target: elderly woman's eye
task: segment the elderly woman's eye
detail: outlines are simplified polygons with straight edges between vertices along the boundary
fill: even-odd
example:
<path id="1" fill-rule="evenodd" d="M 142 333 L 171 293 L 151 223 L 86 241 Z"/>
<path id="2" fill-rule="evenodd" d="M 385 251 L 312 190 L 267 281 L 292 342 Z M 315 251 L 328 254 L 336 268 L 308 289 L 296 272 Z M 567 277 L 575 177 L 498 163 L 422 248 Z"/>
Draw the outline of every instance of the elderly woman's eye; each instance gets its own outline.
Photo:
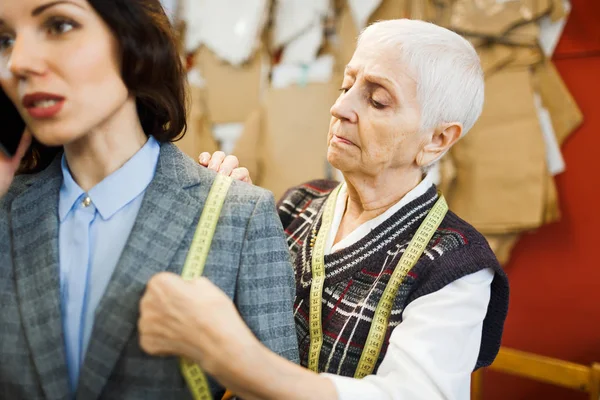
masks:
<path id="1" fill-rule="evenodd" d="M 348 92 L 350 88 L 345 88 L 343 87 L 338 90 L 343 93 L 344 93 L 344 94 Z"/>
<path id="2" fill-rule="evenodd" d="M 377 109 L 381 109 L 385 108 L 385 105 L 376 101 L 373 99 L 370 100 L 372 106 L 376 108 Z"/>

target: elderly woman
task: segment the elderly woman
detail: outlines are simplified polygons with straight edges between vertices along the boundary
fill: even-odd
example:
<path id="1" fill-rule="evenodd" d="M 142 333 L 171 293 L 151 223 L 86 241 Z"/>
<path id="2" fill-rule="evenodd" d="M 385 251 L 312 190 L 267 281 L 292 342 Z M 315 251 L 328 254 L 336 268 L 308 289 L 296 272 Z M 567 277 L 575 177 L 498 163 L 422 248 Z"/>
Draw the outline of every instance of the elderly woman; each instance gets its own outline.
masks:
<path id="1" fill-rule="evenodd" d="M 445 202 L 425 172 L 473 126 L 481 112 L 484 96 L 484 81 L 478 57 L 472 45 L 455 33 L 429 23 L 406 20 L 394 20 L 372 24 L 360 36 L 356 51 L 345 71 L 340 96 L 331 109 L 332 116 L 328 136 L 328 162 L 343 173 L 344 183 L 318 180 L 290 189 L 279 202 L 279 212 L 296 270 L 295 318 L 302 368 L 270 352 L 251 335 L 226 297 L 204 279 L 190 284 L 170 275 L 156 277 L 160 290 L 148 292 L 143 300 L 140 324 L 142 346 L 151 353 L 184 355 L 198 361 L 210 374 L 244 399 L 469 399 L 471 371 L 490 364 L 497 354 L 508 304 L 508 281 L 482 234 L 445 208 Z M 247 172 L 237 168 L 236 159 L 215 153 L 209 167 L 247 180 Z"/>

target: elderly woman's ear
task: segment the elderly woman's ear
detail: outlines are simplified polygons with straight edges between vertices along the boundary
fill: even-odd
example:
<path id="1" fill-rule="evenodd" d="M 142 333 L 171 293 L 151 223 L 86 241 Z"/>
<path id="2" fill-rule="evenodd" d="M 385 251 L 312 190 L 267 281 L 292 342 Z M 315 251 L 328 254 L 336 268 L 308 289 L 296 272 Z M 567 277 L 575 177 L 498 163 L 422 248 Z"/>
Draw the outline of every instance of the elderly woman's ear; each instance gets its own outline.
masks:
<path id="1" fill-rule="evenodd" d="M 442 125 L 431 133 L 427 134 L 426 141 L 420 152 L 417 155 L 416 162 L 421 168 L 429 165 L 436 161 L 454 145 L 461 137 L 463 129 L 462 124 L 457 122 Z"/>

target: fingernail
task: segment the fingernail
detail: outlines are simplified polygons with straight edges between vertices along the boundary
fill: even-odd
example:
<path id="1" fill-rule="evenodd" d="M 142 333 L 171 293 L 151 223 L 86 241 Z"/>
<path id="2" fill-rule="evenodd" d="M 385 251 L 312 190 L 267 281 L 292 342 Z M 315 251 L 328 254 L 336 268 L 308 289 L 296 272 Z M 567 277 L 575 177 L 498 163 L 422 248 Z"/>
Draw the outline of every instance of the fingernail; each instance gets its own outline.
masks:
<path id="1" fill-rule="evenodd" d="M 200 159 L 200 162 L 204 164 L 206 164 L 208 161 L 208 156 L 206 155 L 202 155 Z"/>

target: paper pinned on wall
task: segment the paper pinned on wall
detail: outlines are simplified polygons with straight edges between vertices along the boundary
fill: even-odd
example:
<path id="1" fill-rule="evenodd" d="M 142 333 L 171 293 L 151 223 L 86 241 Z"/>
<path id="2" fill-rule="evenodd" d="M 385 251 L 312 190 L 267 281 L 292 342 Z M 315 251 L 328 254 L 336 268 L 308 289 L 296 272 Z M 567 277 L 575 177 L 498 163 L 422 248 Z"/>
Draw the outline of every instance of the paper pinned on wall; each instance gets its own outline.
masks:
<path id="1" fill-rule="evenodd" d="M 310 28 L 303 34 L 290 42 L 284 49 L 282 56 L 281 62 L 287 64 L 309 64 L 315 61 L 318 53 L 323 41 L 324 31 L 323 22 L 321 18 L 317 18 L 314 22 L 313 26 Z"/>
<path id="2" fill-rule="evenodd" d="M 269 5 L 269 0 L 184 0 L 183 15 L 187 27 L 185 45 L 187 52 L 195 51 L 201 45 L 205 45 L 210 49 L 220 58 L 236 66 L 241 65 L 250 58 L 259 45 L 261 34 L 268 17 Z"/>
<path id="3" fill-rule="evenodd" d="M 552 57 L 566 24 L 568 18 L 564 17 L 557 21 L 552 21 L 552 15 L 542 17 L 539 22 L 540 28 L 539 44 L 547 58 Z M 569 0 L 563 0 L 563 5 L 564 13 L 568 15 L 571 9 L 571 5 Z"/>
<path id="4" fill-rule="evenodd" d="M 331 0 L 276 0 L 274 6 L 274 25 L 271 33 L 273 45 L 277 48 L 285 45 L 302 35 L 313 26 L 316 19 L 324 19 L 331 10 Z"/>
<path id="5" fill-rule="evenodd" d="M 565 162 L 561 152 L 553 126 L 551 116 L 548 110 L 544 108 L 539 93 L 535 93 L 534 97 L 540 125 L 544 138 L 546 153 L 546 161 L 548 170 L 553 177 L 565 171 Z"/>
<path id="6" fill-rule="evenodd" d="M 177 0 L 160 0 L 161 3 L 166 13 L 169 17 L 172 23 L 173 23 L 178 16 L 178 5 L 179 1 Z"/>
<path id="7" fill-rule="evenodd" d="M 213 124 L 213 135 L 220 144 L 220 150 L 228 154 L 232 154 L 238 139 L 240 138 L 244 129 L 244 123 L 225 123 L 223 124 Z"/>
<path id="8" fill-rule="evenodd" d="M 190 70 L 187 75 L 188 81 L 189 84 L 193 87 L 200 88 L 204 88 L 206 84 L 205 80 L 202 76 L 198 68 L 196 67 Z"/>
<path id="9" fill-rule="evenodd" d="M 358 32 L 362 31 L 367 25 L 370 17 L 381 4 L 383 0 L 348 0 L 348 4 L 350 8 L 352 16 Z"/>
<path id="10" fill-rule="evenodd" d="M 295 85 L 304 86 L 310 83 L 326 83 L 331 81 L 333 72 L 333 67 L 335 61 L 333 55 L 324 55 L 319 57 L 312 63 L 307 65 L 287 64 L 279 64 L 273 68 L 271 84 L 273 88 L 283 88 Z"/>

